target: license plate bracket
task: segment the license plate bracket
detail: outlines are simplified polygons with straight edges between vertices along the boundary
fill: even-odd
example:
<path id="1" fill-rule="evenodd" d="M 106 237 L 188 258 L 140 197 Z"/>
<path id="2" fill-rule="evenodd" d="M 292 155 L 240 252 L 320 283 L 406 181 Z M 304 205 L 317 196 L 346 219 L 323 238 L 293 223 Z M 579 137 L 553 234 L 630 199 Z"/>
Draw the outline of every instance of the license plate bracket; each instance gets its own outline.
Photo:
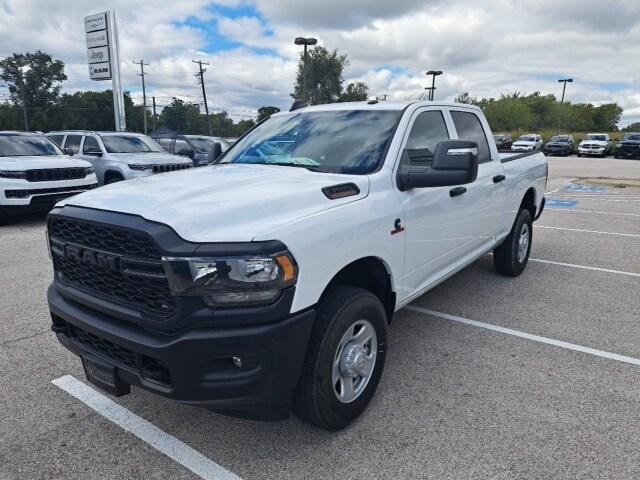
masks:
<path id="1" fill-rule="evenodd" d="M 117 367 L 109 362 L 102 359 L 96 356 L 87 354 L 82 354 L 81 358 L 86 377 L 90 382 L 105 391 L 117 397 L 130 393 L 130 385 L 125 382 L 119 377 Z"/>

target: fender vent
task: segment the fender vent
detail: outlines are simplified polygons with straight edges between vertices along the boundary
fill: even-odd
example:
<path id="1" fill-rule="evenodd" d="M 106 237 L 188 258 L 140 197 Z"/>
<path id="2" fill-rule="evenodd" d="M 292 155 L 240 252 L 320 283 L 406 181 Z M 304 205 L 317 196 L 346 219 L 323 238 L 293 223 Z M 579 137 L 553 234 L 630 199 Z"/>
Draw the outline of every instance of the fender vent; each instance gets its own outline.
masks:
<path id="1" fill-rule="evenodd" d="M 353 183 L 343 183 L 345 184 L 340 184 L 326 187 L 322 188 L 322 191 L 328 199 L 333 200 L 347 197 L 356 195 L 360 193 L 360 191 L 357 185 Z"/>

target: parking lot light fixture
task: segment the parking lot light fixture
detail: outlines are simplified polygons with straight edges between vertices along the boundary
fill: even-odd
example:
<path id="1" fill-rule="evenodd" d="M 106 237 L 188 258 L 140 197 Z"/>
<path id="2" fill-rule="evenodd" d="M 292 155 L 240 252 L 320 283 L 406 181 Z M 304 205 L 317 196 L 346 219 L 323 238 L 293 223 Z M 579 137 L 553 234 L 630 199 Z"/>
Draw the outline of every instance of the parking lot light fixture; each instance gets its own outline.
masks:
<path id="1" fill-rule="evenodd" d="M 432 75 L 432 84 L 429 93 L 429 100 L 433 101 L 434 99 L 435 85 L 435 80 L 436 76 L 443 74 L 443 71 L 437 70 L 430 70 L 426 72 L 427 77 L 428 76 Z"/>
<path id="2" fill-rule="evenodd" d="M 294 45 L 301 45 L 304 47 L 303 64 L 303 96 L 306 101 L 308 99 L 307 94 L 307 72 L 308 46 L 312 46 L 317 44 L 317 39 L 312 37 L 297 37 L 294 41 Z"/>

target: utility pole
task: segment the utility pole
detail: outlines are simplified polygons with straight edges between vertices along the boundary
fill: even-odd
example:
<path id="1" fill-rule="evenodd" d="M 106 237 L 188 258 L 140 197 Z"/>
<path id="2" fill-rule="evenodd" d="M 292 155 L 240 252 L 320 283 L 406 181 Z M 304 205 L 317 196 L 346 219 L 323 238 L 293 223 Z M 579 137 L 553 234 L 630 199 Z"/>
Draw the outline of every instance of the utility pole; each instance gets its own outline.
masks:
<path id="1" fill-rule="evenodd" d="M 155 133 L 156 129 L 156 101 L 155 96 L 152 97 L 153 113 L 153 133 Z"/>
<path id="2" fill-rule="evenodd" d="M 434 99 L 435 85 L 435 78 L 443 73 L 442 71 L 438 71 L 430 70 L 426 72 L 426 76 L 432 75 L 432 84 L 430 90 L 429 100 L 433 101 Z"/>
<path id="3" fill-rule="evenodd" d="M 147 111 L 146 96 L 145 81 L 145 77 L 144 66 L 148 66 L 148 63 L 144 63 L 143 58 L 138 62 L 132 62 L 140 66 L 141 71 L 138 75 L 142 78 L 143 102 L 143 122 L 144 134 L 146 135 L 148 130 L 147 127 Z"/>
<path id="4" fill-rule="evenodd" d="M 312 37 L 304 38 L 306 37 L 297 37 L 294 41 L 295 45 L 304 45 L 303 64 L 303 96 L 305 101 L 308 101 L 308 85 L 307 87 L 308 79 L 308 46 L 312 46 L 317 44 L 317 39 Z"/>
<path id="5" fill-rule="evenodd" d="M 200 81 L 202 87 L 202 91 L 207 121 L 208 126 L 209 136 L 213 136 L 212 126 L 211 124 L 208 107 L 206 95 L 205 85 L 204 78 L 204 73 L 208 70 L 205 68 L 203 68 L 203 65 L 209 65 L 209 63 L 203 62 L 200 60 L 192 60 L 192 62 L 199 65 L 199 72 L 194 75 L 201 80 Z"/>
<path id="6" fill-rule="evenodd" d="M 562 114 L 563 110 L 563 105 L 565 96 L 566 86 L 567 83 L 572 83 L 574 79 L 570 78 L 565 78 L 567 79 L 562 79 L 558 80 L 559 83 L 563 83 L 563 87 L 560 106 L 560 111 Z M 557 122 L 556 129 L 556 134 L 558 134 L 559 130 L 559 122 Z"/>

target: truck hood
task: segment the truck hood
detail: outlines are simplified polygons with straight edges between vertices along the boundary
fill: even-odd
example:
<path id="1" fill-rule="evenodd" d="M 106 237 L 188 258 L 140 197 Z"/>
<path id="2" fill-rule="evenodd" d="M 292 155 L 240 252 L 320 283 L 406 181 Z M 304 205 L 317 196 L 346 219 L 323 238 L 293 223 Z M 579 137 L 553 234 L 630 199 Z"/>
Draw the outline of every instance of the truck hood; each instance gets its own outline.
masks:
<path id="1" fill-rule="evenodd" d="M 4 157 L 0 156 L 0 170 L 20 171 L 39 169 L 56 168 L 90 167 L 90 163 L 83 160 L 61 155 L 48 155 L 46 156 L 31 156 L 9 157 Z"/>
<path id="2" fill-rule="evenodd" d="M 183 239 L 194 242 L 237 242 L 267 239 L 262 236 L 286 227 L 294 220 L 332 208 L 359 200 L 367 196 L 369 189 L 369 179 L 365 176 L 346 175 L 312 172 L 303 168 L 281 166 L 225 164 L 173 172 L 112 184 L 81 194 L 60 202 L 58 206 L 69 205 L 131 214 L 171 226 Z M 360 190 L 359 194 L 339 199 L 331 200 L 324 195 L 321 188 L 347 182 L 355 183 Z"/>
<path id="3" fill-rule="evenodd" d="M 152 152 L 148 153 L 139 153 L 135 154 L 129 153 L 108 153 L 109 157 L 119 160 L 126 161 L 135 164 L 190 164 L 193 162 L 188 158 L 168 153 L 158 152 Z"/>
<path id="4" fill-rule="evenodd" d="M 580 144 L 580 146 L 587 145 L 594 145 L 606 147 L 608 142 L 607 141 L 599 140 L 583 140 Z"/>

